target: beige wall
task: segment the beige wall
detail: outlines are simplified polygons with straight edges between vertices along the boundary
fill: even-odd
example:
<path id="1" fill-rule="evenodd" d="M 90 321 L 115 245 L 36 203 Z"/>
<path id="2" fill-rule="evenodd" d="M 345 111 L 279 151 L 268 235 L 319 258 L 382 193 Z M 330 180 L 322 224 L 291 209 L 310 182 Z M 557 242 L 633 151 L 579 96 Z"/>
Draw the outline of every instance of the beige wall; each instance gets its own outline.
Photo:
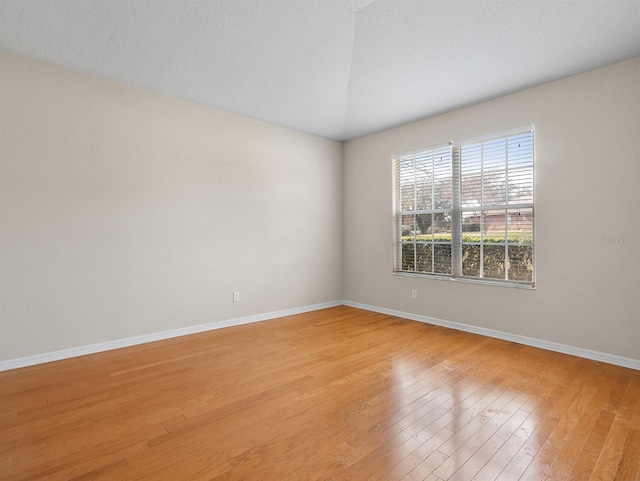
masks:
<path id="1" fill-rule="evenodd" d="M 341 299 L 342 144 L 34 61 L 0 52 L 0 360 L 9 359 L 173 329 Z M 241 302 L 232 303 L 232 291 L 241 291 Z"/>
<path id="2" fill-rule="evenodd" d="M 341 299 L 532 337 L 640 360 L 640 244 L 605 244 L 605 238 L 640 239 L 640 58 L 621 63 L 350 142 L 343 145 L 331 141 L 0 52 L 0 361 L 14 358 Z M 537 289 L 533 291 L 394 276 L 392 270 L 391 153 L 530 124 L 536 127 L 536 199 Z M 241 291 L 241 303 L 232 303 L 232 291 Z M 420 291 L 418 300 L 410 300 L 411 288 Z"/>
<path id="3" fill-rule="evenodd" d="M 640 359 L 640 180 L 640 57 L 627 61 L 346 143 L 344 163 L 344 298 L 352 301 L 505 332 L 636 359 Z M 527 125 L 535 124 L 536 261 L 537 290 L 526 290 L 392 275 L 392 170 L 390 156 L 394 153 Z M 604 239 L 613 237 L 631 239 L 622 244 L 607 245 Z M 410 289 L 418 289 L 418 300 L 411 300 Z"/>

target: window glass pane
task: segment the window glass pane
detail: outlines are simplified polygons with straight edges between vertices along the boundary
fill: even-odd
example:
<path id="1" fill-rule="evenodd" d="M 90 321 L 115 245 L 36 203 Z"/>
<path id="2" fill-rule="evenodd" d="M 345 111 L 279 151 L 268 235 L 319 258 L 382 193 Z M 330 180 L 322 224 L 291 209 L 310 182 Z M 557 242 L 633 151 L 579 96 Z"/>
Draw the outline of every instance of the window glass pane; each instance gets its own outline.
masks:
<path id="1" fill-rule="evenodd" d="M 451 244 L 434 244 L 434 273 L 444 274 L 451 275 Z"/>
<path id="2" fill-rule="evenodd" d="M 414 198 L 414 185 L 404 185 L 400 187 L 400 191 L 401 211 L 409 211 L 414 210 L 415 199 Z"/>
<path id="3" fill-rule="evenodd" d="M 533 167 L 525 167 L 527 168 L 514 170 L 509 172 L 508 195 L 508 200 L 509 204 L 524 204 L 533 202 Z"/>
<path id="4" fill-rule="evenodd" d="M 461 176 L 461 204 L 463 208 L 468 207 L 480 207 L 482 204 L 482 144 L 472 144 L 460 147 L 461 164 L 460 162 Z"/>
<path id="5" fill-rule="evenodd" d="M 480 233 L 481 211 L 476 211 L 474 212 L 462 212 L 462 243 L 473 242 L 480 242 Z"/>
<path id="6" fill-rule="evenodd" d="M 526 209 L 510 209 L 507 211 L 508 215 L 507 219 L 508 221 L 509 243 L 533 243 L 533 210 L 529 208 Z"/>
<path id="7" fill-rule="evenodd" d="M 533 138 L 530 132 L 509 136 L 507 141 L 508 153 L 508 159 L 507 164 L 509 171 L 508 202 L 512 204 L 521 203 L 533 203 Z"/>
<path id="8" fill-rule="evenodd" d="M 449 150 L 441 152 L 436 152 L 434 155 L 433 179 L 434 191 L 434 209 L 447 209 L 452 207 L 452 158 Z"/>
<path id="9" fill-rule="evenodd" d="M 403 211 L 414 210 L 415 204 L 415 162 L 413 157 L 409 158 L 399 159 L 397 169 L 399 194 L 400 198 L 400 209 Z"/>
<path id="10" fill-rule="evenodd" d="M 482 203 L 482 178 L 480 172 L 475 172 L 475 168 L 473 174 L 465 173 L 465 170 L 468 170 L 464 164 L 462 167 L 461 180 L 461 204 L 463 208 L 473 208 L 480 207 Z M 471 167 L 475 167 L 473 164 Z"/>
<path id="11" fill-rule="evenodd" d="M 481 250 L 479 245 L 462 245 L 462 272 L 463 276 L 474 277 L 480 277 L 480 250 Z"/>
<path id="12" fill-rule="evenodd" d="M 506 163 L 507 144 L 505 138 L 498 138 L 500 139 L 487 140 L 482 143 L 483 165 L 483 169 L 485 172 L 498 171 L 504 170 Z"/>
<path id="13" fill-rule="evenodd" d="M 487 211 L 483 211 L 482 222 L 484 241 L 490 243 L 505 242 L 506 228 L 506 210 L 489 210 Z"/>
<path id="14" fill-rule="evenodd" d="M 431 230 L 433 219 L 433 214 L 428 214 L 417 214 L 416 216 L 415 231 L 416 235 L 419 240 L 432 240 Z"/>
<path id="15" fill-rule="evenodd" d="M 510 245 L 508 249 L 509 265 L 508 276 L 510 280 L 532 282 L 533 266 L 533 249 L 531 246 L 515 245 Z"/>
<path id="16" fill-rule="evenodd" d="M 421 272 L 425 272 L 429 273 L 433 272 L 432 267 L 432 263 L 433 249 L 432 244 L 416 244 L 416 271 Z"/>
<path id="17" fill-rule="evenodd" d="M 416 159 L 415 172 L 416 198 L 416 210 L 428 210 L 432 208 L 433 184 L 433 154 L 431 151 L 428 155 L 424 154 L 418 155 Z"/>
<path id="18" fill-rule="evenodd" d="M 508 149 L 508 167 L 511 169 L 528 166 L 533 167 L 533 136 L 531 132 L 522 133 L 510 136 L 507 141 Z"/>
<path id="19" fill-rule="evenodd" d="M 415 271 L 414 250 L 414 243 L 402 243 L 402 266 L 401 271 Z"/>
<path id="20" fill-rule="evenodd" d="M 483 143 L 483 176 L 482 174 L 483 202 L 484 205 L 500 205 L 506 203 L 507 187 L 506 162 L 506 139 L 498 139 L 489 141 Z"/>
<path id="21" fill-rule="evenodd" d="M 483 249 L 483 264 L 484 270 L 483 277 L 494 279 L 505 279 L 505 246 L 499 245 L 485 245 Z"/>
<path id="22" fill-rule="evenodd" d="M 402 241 L 414 240 L 415 236 L 416 228 L 415 215 L 411 214 L 406 214 L 401 216 L 401 229 Z"/>
<path id="23" fill-rule="evenodd" d="M 432 184 L 424 182 L 416 184 L 416 210 L 430 210 L 432 207 Z"/>
<path id="24" fill-rule="evenodd" d="M 451 242 L 451 213 L 437 213 L 433 215 L 434 221 L 431 230 L 433 233 L 434 240 L 437 242 Z"/>
<path id="25" fill-rule="evenodd" d="M 492 206 L 504 205 L 506 203 L 507 179 L 505 171 L 500 171 L 496 172 L 484 172 L 482 181 L 483 197 L 483 205 Z"/>

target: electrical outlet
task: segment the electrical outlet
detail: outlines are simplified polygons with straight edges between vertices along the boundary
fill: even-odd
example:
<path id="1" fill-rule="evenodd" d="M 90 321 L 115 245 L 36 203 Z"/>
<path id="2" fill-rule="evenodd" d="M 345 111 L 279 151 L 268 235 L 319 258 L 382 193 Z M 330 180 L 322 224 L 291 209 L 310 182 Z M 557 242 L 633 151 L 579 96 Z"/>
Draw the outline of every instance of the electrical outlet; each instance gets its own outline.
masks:
<path id="1" fill-rule="evenodd" d="M 411 292 L 411 298 L 413 299 L 417 299 L 417 290 L 415 289 L 414 288 Z"/>
<path id="2" fill-rule="evenodd" d="M 233 302 L 239 302 L 240 300 L 240 293 L 239 291 L 235 291 L 234 293 L 233 291 Z"/>

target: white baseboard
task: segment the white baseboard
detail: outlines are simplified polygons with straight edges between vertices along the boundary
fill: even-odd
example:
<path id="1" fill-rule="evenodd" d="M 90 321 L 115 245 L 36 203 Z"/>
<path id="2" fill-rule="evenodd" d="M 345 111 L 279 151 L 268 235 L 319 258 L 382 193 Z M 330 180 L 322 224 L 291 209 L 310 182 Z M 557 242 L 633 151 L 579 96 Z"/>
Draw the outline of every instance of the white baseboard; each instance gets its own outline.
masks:
<path id="1" fill-rule="evenodd" d="M 624 367 L 640 370 L 640 360 L 590 350 L 553 342 L 507 333 L 500 331 L 454 322 L 439 319 L 426 316 L 349 301 L 344 300 L 344 305 L 403 318 L 430 324 L 477 334 L 562 353 Z"/>
<path id="2" fill-rule="evenodd" d="M 333 301 L 324 303 L 288 309 L 233 319 L 186 327 L 111 341 L 61 350 L 24 357 L 0 361 L 0 372 L 13 369 L 101 352 L 161 340 L 197 333 L 212 330 L 273 319 L 317 310 L 342 305 L 342 301 Z"/>
<path id="3" fill-rule="evenodd" d="M 345 300 L 323 303 L 210 323 L 154 333 L 79 347 L 45 353 L 24 357 L 0 361 L 0 372 L 8 370 L 70 358 L 187 335 L 212 330 L 268 320 L 337 306 L 344 305 L 412 320 L 477 334 L 553 351 L 633 369 L 640 370 L 640 360 L 590 350 L 567 345 L 455 322 Z"/>

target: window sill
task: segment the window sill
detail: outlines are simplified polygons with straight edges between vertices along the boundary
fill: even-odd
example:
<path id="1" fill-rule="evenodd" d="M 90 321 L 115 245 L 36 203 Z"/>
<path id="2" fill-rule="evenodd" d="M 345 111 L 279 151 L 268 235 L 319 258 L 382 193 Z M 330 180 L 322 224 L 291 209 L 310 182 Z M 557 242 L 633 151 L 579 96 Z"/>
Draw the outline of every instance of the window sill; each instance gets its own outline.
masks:
<path id="1" fill-rule="evenodd" d="M 403 277 L 408 277 L 435 280 L 441 280 L 459 283 L 467 283 L 479 285 L 522 289 L 531 290 L 535 290 L 536 288 L 535 284 L 532 285 L 528 284 L 515 283 L 507 281 L 475 279 L 473 278 L 459 277 L 455 278 L 444 275 L 421 274 L 399 271 L 393 273 L 394 276 Z"/>

